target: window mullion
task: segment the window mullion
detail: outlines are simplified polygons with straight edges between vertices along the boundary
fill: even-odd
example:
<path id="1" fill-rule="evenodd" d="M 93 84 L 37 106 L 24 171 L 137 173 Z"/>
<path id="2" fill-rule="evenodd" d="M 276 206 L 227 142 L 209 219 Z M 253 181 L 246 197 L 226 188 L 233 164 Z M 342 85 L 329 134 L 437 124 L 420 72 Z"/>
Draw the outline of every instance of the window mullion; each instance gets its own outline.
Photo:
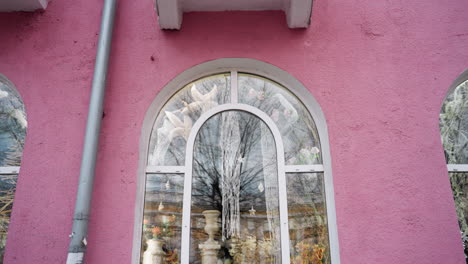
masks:
<path id="1" fill-rule="evenodd" d="M 316 164 L 312 165 L 286 165 L 285 168 L 285 172 L 289 173 L 296 172 L 323 172 L 324 170 L 324 166 L 321 164 Z"/>
<path id="2" fill-rule="evenodd" d="M 290 250 L 289 231 L 289 227 L 287 197 L 287 189 L 286 176 L 284 162 L 284 151 L 282 142 L 276 145 L 277 149 L 278 163 L 278 179 L 279 203 L 280 222 L 281 222 L 280 228 L 281 238 L 281 249 L 282 263 L 286 264 L 290 263 Z"/>
<path id="3" fill-rule="evenodd" d="M 195 123 L 193 127 L 189 137 L 187 140 L 186 157 L 184 169 L 184 185 L 182 215 L 182 221 L 181 244 L 181 253 L 180 264 L 189 264 L 190 250 L 190 234 L 191 222 L 192 184 L 192 174 L 193 170 L 192 166 L 193 162 L 193 152 L 195 140 L 199 130 L 203 123 L 199 122 Z M 202 119 L 206 113 L 199 118 Z"/>
<path id="4" fill-rule="evenodd" d="M 448 171 L 451 172 L 468 172 L 468 164 L 447 164 Z"/>
<path id="5" fill-rule="evenodd" d="M 185 166 L 147 166 L 146 171 L 147 175 L 149 173 L 184 173 L 185 169 Z"/>
<path id="6" fill-rule="evenodd" d="M 231 71 L 231 103 L 234 104 L 238 103 L 238 75 L 237 71 Z"/>

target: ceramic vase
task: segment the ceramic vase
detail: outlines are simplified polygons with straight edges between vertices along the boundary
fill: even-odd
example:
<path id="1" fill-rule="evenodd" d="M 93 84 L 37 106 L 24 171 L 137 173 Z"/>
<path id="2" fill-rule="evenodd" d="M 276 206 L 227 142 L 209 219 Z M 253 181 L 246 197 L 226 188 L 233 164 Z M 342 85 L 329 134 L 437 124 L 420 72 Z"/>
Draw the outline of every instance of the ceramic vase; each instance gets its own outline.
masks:
<path id="1" fill-rule="evenodd" d="M 163 244 L 164 244 L 164 240 L 156 239 L 151 239 L 146 241 L 148 246 L 146 251 L 144 252 L 143 257 L 143 263 L 141 264 L 163 264 L 165 253 L 162 248 Z"/>
<path id="2" fill-rule="evenodd" d="M 218 264 L 218 252 L 221 247 L 218 241 L 214 241 L 214 237 L 219 230 L 218 220 L 220 213 L 218 210 L 207 210 L 202 212 L 205 218 L 206 223 L 204 229 L 209 236 L 208 240 L 198 246 L 201 250 L 202 264 Z"/>
<path id="3" fill-rule="evenodd" d="M 204 229 L 205 231 L 209 236 L 208 242 L 209 241 L 214 241 L 214 237 L 215 235 L 219 230 L 218 220 L 220 213 L 218 210 L 207 210 L 202 212 L 205 218 L 206 222 Z"/>

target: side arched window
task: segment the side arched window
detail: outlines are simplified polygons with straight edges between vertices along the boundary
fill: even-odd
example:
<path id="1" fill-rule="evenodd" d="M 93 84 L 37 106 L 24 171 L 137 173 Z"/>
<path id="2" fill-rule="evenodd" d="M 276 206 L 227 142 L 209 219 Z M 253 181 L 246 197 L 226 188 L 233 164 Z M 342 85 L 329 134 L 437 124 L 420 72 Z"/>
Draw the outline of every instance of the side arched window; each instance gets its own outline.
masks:
<path id="1" fill-rule="evenodd" d="M 139 241 L 139 263 L 229 263 L 338 263 L 337 252 L 336 226 L 334 216 L 328 147 L 323 155 L 324 144 L 314 119 L 306 104 L 288 89 L 277 81 L 249 72 L 231 70 L 217 72 L 186 83 L 159 108 L 150 134 L 145 173 L 145 187 L 144 204 L 140 204 L 143 216 L 137 229 Z"/>
<path id="2" fill-rule="evenodd" d="M 465 247 L 465 251 L 467 251 L 468 241 L 468 71 L 466 71 L 455 83 L 447 95 L 442 107 L 440 115 L 440 125 L 441 137 L 450 178 L 451 185 L 454 197 L 461 232 Z"/>
<path id="3" fill-rule="evenodd" d="M 0 259 L 3 259 L 3 255 L 7 236 L 8 227 L 10 222 L 10 218 L 21 160 L 26 132 L 27 124 L 24 105 L 20 96 L 11 82 L 0 73 Z"/>

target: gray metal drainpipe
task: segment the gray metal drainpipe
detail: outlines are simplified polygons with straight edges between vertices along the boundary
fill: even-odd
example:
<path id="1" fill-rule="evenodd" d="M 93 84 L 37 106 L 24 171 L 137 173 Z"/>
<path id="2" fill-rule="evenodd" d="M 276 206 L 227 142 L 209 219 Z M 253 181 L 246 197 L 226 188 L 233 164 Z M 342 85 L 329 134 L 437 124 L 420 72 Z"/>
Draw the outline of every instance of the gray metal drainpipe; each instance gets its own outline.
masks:
<path id="1" fill-rule="evenodd" d="M 116 5 L 117 0 L 105 0 L 103 7 L 100 34 L 98 44 L 89 108 L 88 117 L 84 142 L 77 195 L 73 220 L 73 224 L 69 249 L 66 264 L 79 264 L 84 263 L 84 256 L 86 249 L 87 242 L 86 240 L 88 229 L 89 214 L 91 202 L 99 137 L 103 110 L 104 93 L 105 89 L 109 57 L 110 52 Z"/>

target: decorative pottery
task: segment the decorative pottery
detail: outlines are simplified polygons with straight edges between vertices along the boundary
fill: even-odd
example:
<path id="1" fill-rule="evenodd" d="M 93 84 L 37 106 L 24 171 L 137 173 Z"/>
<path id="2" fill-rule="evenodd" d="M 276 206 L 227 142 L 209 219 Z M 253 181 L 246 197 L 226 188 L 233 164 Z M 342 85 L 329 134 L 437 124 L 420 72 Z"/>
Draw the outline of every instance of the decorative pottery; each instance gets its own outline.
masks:
<path id="1" fill-rule="evenodd" d="M 209 236 L 208 240 L 198 246 L 201 250 L 202 264 L 218 264 L 218 252 L 221 247 L 218 241 L 214 241 L 214 237 L 219 230 L 218 220 L 220 213 L 218 210 L 208 210 L 201 212 L 205 217 L 206 223 L 204 229 Z"/>
<path id="2" fill-rule="evenodd" d="M 214 241 L 214 236 L 219 230 L 218 220 L 220 213 L 220 211 L 216 210 L 206 210 L 201 213 L 205 216 L 206 223 L 204 228 L 205 232 L 209 235 L 209 237 L 208 241 Z"/>
<path id="3" fill-rule="evenodd" d="M 163 244 L 164 244 L 164 240 L 155 239 L 151 239 L 146 241 L 148 246 L 146 251 L 144 252 L 143 257 L 143 263 L 141 264 L 163 264 L 165 253 L 162 248 Z"/>

